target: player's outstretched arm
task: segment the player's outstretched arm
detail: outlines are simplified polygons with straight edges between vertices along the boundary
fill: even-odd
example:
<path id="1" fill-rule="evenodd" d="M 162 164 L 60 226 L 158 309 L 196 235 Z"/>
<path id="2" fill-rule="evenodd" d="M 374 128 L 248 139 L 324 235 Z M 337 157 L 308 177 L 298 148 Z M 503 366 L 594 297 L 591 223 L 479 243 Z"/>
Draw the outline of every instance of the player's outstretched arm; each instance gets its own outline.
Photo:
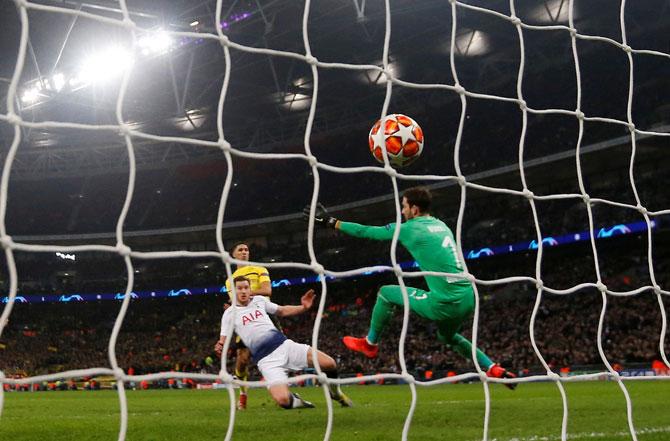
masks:
<path id="1" fill-rule="evenodd" d="M 313 305 L 315 297 L 315 293 L 313 289 L 310 289 L 302 296 L 300 305 L 287 305 L 279 306 L 275 314 L 280 317 L 284 317 L 302 314 L 310 309 Z"/>
<path id="2" fill-rule="evenodd" d="M 222 335 L 215 345 L 214 349 L 216 354 L 220 357 L 226 340 L 226 337 Z"/>

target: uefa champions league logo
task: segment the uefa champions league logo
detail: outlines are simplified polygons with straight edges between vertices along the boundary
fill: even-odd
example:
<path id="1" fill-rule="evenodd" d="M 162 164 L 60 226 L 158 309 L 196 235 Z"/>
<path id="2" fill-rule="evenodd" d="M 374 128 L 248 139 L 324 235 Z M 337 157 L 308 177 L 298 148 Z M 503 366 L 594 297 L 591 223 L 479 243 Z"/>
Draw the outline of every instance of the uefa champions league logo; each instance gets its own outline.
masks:
<path id="1" fill-rule="evenodd" d="M 598 231 L 597 236 L 599 238 L 607 238 L 611 237 L 615 235 L 628 234 L 632 232 L 627 226 L 622 224 L 618 224 L 610 228 L 602 228 Z"/>
<path id="2" fill-rule="evenodd" d="M 550 246 L 554 246 L 558 245 L 558 241 L 552 237 L 547 237 L 542 239 L 542 244 L 545 245 Z M 538 244 L 536 240 L 534 240 L 530 242 L 528 249 L 538 249 Z"/>
<path id="3" fill-rule="evenodd" d="M 115 300 L 122 300 L 126 297 L 125 293 L 116 293 L 114 297 Z M 139 298 L 138 294 L 134 292 L 131 292 L 130 294 L 130 298 L 132 299 L 136 299 Z"/>
<path id="4" fill-rule="evenodd" d="M 14 300 L 15 303 L 26 303 L 28 302 L 26 298 L 22 296 L 16 296 Z M 9 301 L 9 297 L 6 296 L 2 298 L 2 303 L 8 303 Z"/>
<path id="5" fill-rule="evenodd" d="M 168 294 L 168 297 L 175 297 L 184 295 L 185 296 L 189 296 L 192 294 L 190 290 L 183 288 L 185 289 L 180 289 L 176 291 L 174 290 L 170 290 Z"/>
<path id="6" fill-rule="evenodd" d="M 477 251 L 473 250 L 469 251 L 467 255 L 467 259 L 476 259 L 482 256 L 490 256 L 494 255 L 494 252 L 489 248 L 483 248 Z"/>
<path id="7" fill-rule="evenodd" d="M 66 302 L 75 301 L 79 302 L 84 300 L 82 296 L 77 294 L 76 294 L 68 296 L 62 294 L 59 298 L 60 303 L 61 302 Z"/>

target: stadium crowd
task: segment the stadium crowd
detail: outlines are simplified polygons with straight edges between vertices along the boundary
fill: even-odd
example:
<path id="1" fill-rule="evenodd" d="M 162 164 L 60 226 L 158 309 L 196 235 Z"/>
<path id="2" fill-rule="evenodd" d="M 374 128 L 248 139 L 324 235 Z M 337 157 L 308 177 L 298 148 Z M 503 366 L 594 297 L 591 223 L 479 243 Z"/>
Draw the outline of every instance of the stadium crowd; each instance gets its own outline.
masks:
<path id="1" fill-rule="evenodd" d="M 107 348 L 120 303 L 112 301 L 16 305 L 0 342 L 0 369 L 7 374 L 33 375 L 78 368 L 108 366 Z M 212 352 L 226 296 L 222 294 L 132 301 L 115 348 L 120 366 L 138 373 L 165 371 L 218 372 L 218 361 Z M 349 352 L 341 344 L 342 331 L 358 336 L 365 333 L 378 286 L 395 282 L 390 274 L 383 274 L 329 282 L 326 308 L 319 334 L 318 347 L 335 356 L 344 374 L 397 372 L 399 368 L 397 347 L 402 321 L 400 311 L 395 317 L 394 325 L 382 341 L 379 359 L 369 360 Z M 597 347 L 597 327 L 603 299 L 596 289 L 582 289 L 567 295 L 544 294 L 535 321 L 534 334 L 540 352 L 549 365 L 557 369 L 569 366 L 603 366 Z M 480 346 L 495 360 L 517 371 L 536 372 L 542 368 L 530 344 L 529 324 L 537 293 L 533 285 L 525 281 L 492 286 L 479 285 L 480 305 L 478 336 Z M 607 296 L 607 307 L 602 336 L 603 349 L 609 361 L 625 366 L 634 363 L 650 364 L 659 357 L 658 349 L 661 321 L 658 299 L 650 290 L 634 296 Z M 410 316 L 405 355 L 409 371 L 421 376 L 427 372 L 472 371 L 472 361 L 462 359 L 436 340 L 433 326 L 415 316 Z M 585 281 L 593 281 L 593 268 L 562 255 L 547 253 L 546 264 L 552 269 L 542 276 L 546 286 L 564 289 Z M 649 283 L 646 262 L 632 256 L 603 271 L 603 282 L 613 291 L 628 291 Z M 505 277 L 509 267 L 518 272 L 525 265 L 532 269 L 534 260 L 531 255 L 483 259 L 469 268 L 481 279 Z M 282 320 L 284 332 L 295 341 L 310 342 L 315 315 L 313 310 L 311 315 Z M 304 287 L 274 288 L 273 300 L 281 304 L 296 303 Z M 665 287 L 670 261 L 665 257 L 655 262 L 659 283 Z M 405 279 L 412 286 L 421 285 L 421 280 Z M 467 336 L 471 335 L 470 321 L 462 332 Z M 630 245 L 623 243 L 616 247 L 619 251 Z M 666 314 L 670 311 L 665 301 Z"/>

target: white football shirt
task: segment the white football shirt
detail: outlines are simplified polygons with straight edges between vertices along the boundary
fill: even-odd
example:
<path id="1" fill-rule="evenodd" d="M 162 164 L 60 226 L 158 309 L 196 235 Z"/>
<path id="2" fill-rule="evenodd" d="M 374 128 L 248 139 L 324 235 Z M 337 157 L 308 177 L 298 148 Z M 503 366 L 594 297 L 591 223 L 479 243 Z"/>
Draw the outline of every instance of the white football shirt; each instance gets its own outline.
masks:
<path id="1" fill-rule="evenodd" d="M 233 331 L 238 334 L 243 342 L 249 349 L 255 361 L 257 362 L 274 351 L 278 347 L 287 339 L 275 326 L 270 319 L 268 314 L 275 314 L 279 306 L 263 296 L 258 295 L 251 298 L 247 306 L 236 306 L 228 308 L 222 315 L 220 336 L 230 337 L 229 333 L 230 322 L 233 321 L 233 309 L 235 312 Z"/>

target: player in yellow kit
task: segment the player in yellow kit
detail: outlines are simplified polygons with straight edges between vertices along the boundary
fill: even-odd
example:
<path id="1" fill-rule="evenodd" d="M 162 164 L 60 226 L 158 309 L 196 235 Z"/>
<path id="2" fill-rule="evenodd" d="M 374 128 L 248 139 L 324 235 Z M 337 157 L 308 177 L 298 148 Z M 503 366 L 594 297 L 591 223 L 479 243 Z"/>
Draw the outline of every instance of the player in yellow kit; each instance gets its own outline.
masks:
<path id="1" fill-rule="evenodd" d="M 247 266 L 239 265 L 232 275 L 233 280 L 238 277 L 244 277 L 250 282 L 251 288 L 251 296 L 261 295 L 270 298 L 272 292 L 271 281 L 268 270 L 261 266 L 245 265 Z M 249 376 L 249 367 L 251 356 L 249 349 L 244 344 L 238 336 L 235 336 L 233 342 L 236 349 L 236 358 L 235 375 L 243 381 L 247 381 Z M 248 261 L 250 256 L 248 243 L 243 242 L 238 242 L 232 248 L 231 254 L 233 258 L 243 261 Z M 248 387 L 242 386 L 240 389 L 240 395 L 237 407 L 240 411 L 246 409 L 247 403 L 247 395 Z M 226 282 L 226 289 L 230 294 L 231 288 L 230 278 Z"/>

